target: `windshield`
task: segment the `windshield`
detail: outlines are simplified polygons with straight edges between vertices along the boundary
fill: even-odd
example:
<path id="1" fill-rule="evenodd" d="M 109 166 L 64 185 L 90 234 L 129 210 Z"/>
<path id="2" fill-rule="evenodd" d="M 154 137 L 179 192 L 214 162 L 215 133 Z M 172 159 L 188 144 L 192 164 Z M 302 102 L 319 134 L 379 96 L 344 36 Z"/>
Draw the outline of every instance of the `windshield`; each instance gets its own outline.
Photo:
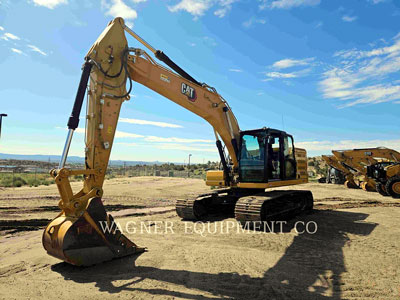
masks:
<path id="1" fill-rule="evenodd" d="M 240 159 L 240 177 L 243 182 L 264 182 L 264 172 L 265 150 L 265 143 L 264 138 L 259 136 L 253 135 L 243 135 L 241 140 Z"/>

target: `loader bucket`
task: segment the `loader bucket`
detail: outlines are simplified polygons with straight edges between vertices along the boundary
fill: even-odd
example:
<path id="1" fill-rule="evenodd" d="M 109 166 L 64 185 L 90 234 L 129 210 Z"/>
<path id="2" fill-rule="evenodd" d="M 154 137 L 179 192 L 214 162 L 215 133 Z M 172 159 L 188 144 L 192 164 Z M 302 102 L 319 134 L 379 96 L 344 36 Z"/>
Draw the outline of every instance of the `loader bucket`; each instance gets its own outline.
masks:
<path id="1" fill-rule="evenodd" d="M 348 180 L 347 181 L 346 180 L 344 184 L 347 188 L 354 189 L 358 189 L 359 187 L 354 181 L 350 181 Z"/>
<path id="2" fill-rule="evenodd" d="M 144 252 L 145 248 L 139 247 L 122 234 L 113 221 L 113 218 L 107 214 L 100 198 L 94 198 L 90 200 L 87 208 L 83 215 L 79 217 L 66 216 L 64 212 L 48 224 L 43 234 L 42 243 L 48 254 L 74 265 L 81 266 L 87 266 L 96 264 L 116 258 Z"/>
<path id="3" fill-rule="evenodd" d="M 375 184 L 373 184 L 373 183 L 369 181 L 364 181 L 366 182 L 362 182 L 360 185 L 363 190 L 371 192 L 375 192 L 377 191 L 376 188 Z"/>

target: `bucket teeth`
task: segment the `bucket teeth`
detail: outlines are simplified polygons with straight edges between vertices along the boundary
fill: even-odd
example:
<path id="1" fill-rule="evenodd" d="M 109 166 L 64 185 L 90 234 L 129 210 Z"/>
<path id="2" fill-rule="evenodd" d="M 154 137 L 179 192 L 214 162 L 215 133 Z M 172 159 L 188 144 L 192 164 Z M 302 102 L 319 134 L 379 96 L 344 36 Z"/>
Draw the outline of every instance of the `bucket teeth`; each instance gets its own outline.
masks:
<path id="1" fill-rule="evenodd" d="M 51 255 L 74 265 L 87 266 L 96 264 L 116 258 L 144 252 L 146 249 L 138 246 L 127 238 L 120 230 L 111 215 L 107 215 L 100 197 L 91 199 L 87 209 L 80 218 L 62 215 L 53 220 L 46 228 L 43 235 L 43 245 L 47 252 Z"/>

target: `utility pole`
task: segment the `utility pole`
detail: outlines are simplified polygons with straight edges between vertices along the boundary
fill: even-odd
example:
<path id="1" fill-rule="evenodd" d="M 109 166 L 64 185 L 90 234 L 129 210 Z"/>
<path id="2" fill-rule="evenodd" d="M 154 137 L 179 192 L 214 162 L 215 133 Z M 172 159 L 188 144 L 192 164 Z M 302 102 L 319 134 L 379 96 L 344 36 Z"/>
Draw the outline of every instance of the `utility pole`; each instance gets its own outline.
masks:
<path id="1" fill-rule="evenodd" d="M 1 114 L 0 115 L 0 136 L 1 138 L 1 133 L 2 123 L 2 119 L 3 117 L 7 117 L 8 115 L 3 113 Z"/>
<path id="2" fill-rule="evenodd" d="M 192 155 L 193 154 L 189 154 L 188 159 L 188 177 L 190 177 L 190 159 Z"/>

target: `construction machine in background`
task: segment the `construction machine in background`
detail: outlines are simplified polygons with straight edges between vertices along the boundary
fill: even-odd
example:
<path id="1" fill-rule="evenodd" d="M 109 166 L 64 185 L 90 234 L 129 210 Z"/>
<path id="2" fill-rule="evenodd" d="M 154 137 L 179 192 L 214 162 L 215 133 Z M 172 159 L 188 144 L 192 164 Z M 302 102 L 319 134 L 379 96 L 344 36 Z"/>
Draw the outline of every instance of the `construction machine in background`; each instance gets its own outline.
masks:
<path id="1" fill-rule="evenodd" d="M 368 176 L 368 171 L 367 167 L 373 165 L 380 163 L 390 162 L 396 160 L 397 151 L 383 147 L 378 147 L 376 148 L 355 149 L 351 150 L 332 150 L 332 152 L 339 161 L 344 165 L 357 170 L 359 174 L 360 187 L 368 191 L 377 191 L 383 195 L 387 195 L 386 188 L 378 181 L 377 181 L 372 177 Z"/>
<path id="2" fill-rule="evenodd" d="M 221 187 L 209 193 L 177 201 L 176 210 L 179 216 L 186 219 L 199 220 L 211 214 L 234 214 L 238 221 L 265 221 L 290 216 L 313 209 L 313 197 L 310 191 L 283 190 L 266 192 L 264 189 L 301 184 L 308 182 L 306 150 L 295 148 L 293 137 L 285 132 L 265 127 L 258 129 L 241 131 L 232 110 L 222 96 L 211 86 L 197 81 L 161 51 L 154 48 L 126 26 L 122 18 L 117 18 L 110 22 L 86 55 L 83 70 L 71 116 L 68 122 L 68 134 L 61 161 L 57 169 L 50 171 L 57 185 L 61 198 L 59 205 L 61 212 L 46 228 L 43 235 L 43 245 L 49 254 L 74 265 L 92 265 L 103 261 L 145 251 L 124 236 L 113 223 L 113 218 L 107 214 L 102 203 L 103 185 L 122 103 L 129 100 L 133 81 L 143 85 L 204 119 L 213 127 L 217 148 L 221 162 L 221 170 L 207 171 L 206 185 Z M 85 135 L 85 170 L 72 170 L 65 167 L 67 157 L 73 134 L 78 126 L 80 114 L 89 80 Z M 156 58 L 165 63 L 168 68 L 159 64 L 143 49 L 129 47 L 125 35 L 125 31 L 152 52 Z M 83 189 L 76 193 L 72 192 L 69 176 L 84 175 Z M 113 230 L 104 231 L 104 226 Z M 129 90 L 125 89 L 129 82 Z"/>
<path id="3" fill-rule="evenodd" d="M 332 152 L 337 159 L 344 165 L 349 168 L 355 169 L 358 173 L 354 175 L 354 179 L 358 186 L 362 188 L 363 190 L 372 192 L 376 192 L 376 182 L 372 179 L 367 176 L 367 172 L 366 167 L 377 162 L 373 157 L 369 157 L 362 154 L 356 150 L 332 150 Z"/>
<path id="4" fill-rule="evenodd" d="M 377 191 L 382 195 L 387 196 L 391 196 L 394 198 L 400 198 L 400 153 L 394 150 L 389 149 L 385 149 L 384 151 L 388 160 L 379 162 L 371 165 L 367 167 L 367 176 L 375 180 L 376 184 Z"/>
<path id="5" fill-rule="evenodd" d="M 357 171 L 348 167 L 347 167 L 337 160 L 335 156 L 331 155 L 322 155 L 322 157 L 329 167 L 326 179 L 326 183 L 343 184 L 349 188 L 359 188 L 357 184 L 355 183 L 354 179 L 354 175 Z"/>

